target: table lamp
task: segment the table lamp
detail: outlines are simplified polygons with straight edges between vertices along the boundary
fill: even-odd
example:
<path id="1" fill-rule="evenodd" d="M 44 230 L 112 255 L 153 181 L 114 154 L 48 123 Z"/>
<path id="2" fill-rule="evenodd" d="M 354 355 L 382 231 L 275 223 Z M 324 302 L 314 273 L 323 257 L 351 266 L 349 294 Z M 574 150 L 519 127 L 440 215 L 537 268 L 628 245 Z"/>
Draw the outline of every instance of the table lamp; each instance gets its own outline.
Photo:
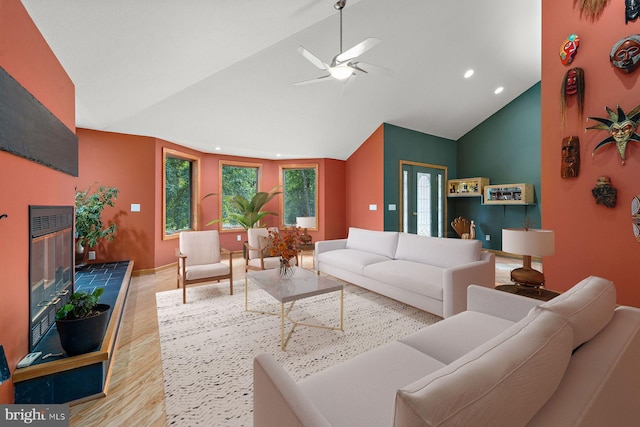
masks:
<path id="1" fill-rule="evenodd" d="M 316 217 L 296 217 L 296 223 L 297 227 L 304 229 L 300 239 L 302 244 L 311 244 L 312 238 L 307 232 L 308 228 L 316 228 Z"/>
<path id="2" fill-rule="evenodd" d="M 548 256 L 554 254 L 554 232 L 550 230 L 524 228 L 520 229 L 502 229 L 502 251 L 524 256 L 523 257 L 523 267 L 515 269 L 511 271 L 511 279 L 516 285 L 539 288 L 544 285 L 545 281 L 543 273 L 531 268 L 531 260 L 532 256 Z"/>
<path id="3" fill-rule="evenodd" d="M 11 377 L 10 373 L 4 350 L 3 346 L 1 344 L 0 347 L 0 384 L 4 383 L 6 381 Z"/>

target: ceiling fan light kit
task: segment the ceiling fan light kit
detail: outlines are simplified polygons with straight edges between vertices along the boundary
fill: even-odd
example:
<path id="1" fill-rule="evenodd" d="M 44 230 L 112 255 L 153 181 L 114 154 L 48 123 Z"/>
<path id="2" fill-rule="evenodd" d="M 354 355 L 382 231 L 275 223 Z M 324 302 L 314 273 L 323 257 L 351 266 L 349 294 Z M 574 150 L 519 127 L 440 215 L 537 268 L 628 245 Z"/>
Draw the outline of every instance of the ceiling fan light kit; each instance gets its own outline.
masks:
<path id="1" fill-rule="evenodd" d="M 294 85 L 300 85 L 319 82 L 332 79 L 344 81 L 346 85 L 349 80 L 355 77 L 357 73 L 366 73 L 376 70 L 384 70 L 383 68 L 357 61 L 358 57 L 379 43 L 381 40 L 374 38 L 368 38 L 344 52 L 342 50 L 342 10 L 346 4 L 346 0 L 339 0 L 333 7 L 340 12 L 340 53 L 335 56 L 329 64 L 327 64 L 302 46 L 297 49 L 308 61 L 318 68 L 329 74 L 313 79 L 294 83 Z"/>

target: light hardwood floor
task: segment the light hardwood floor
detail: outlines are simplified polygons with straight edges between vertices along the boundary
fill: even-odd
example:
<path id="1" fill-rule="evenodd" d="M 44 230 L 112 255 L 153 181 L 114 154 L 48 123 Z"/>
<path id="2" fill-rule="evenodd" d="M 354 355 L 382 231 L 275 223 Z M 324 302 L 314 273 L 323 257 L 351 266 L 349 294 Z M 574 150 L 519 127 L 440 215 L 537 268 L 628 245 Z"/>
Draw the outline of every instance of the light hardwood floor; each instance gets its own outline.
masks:
<path id="1" fill-rule="evenodd" d="M 166 422 L 163 381 L 155 293 L 176 288 L 175 267 L 149 275 L 133 276 L 119 334 L 119 341 L 107 396 L 102 398 L 75 405 L 70 408 L 70 425 L 79 427 L 136 425 L 143 426 L 165 426 Z M 234 281 L 244 279 L 244 266 L 242 256 L 238 255 L 233 258 L 234 270 Z M 513 263 L 522 265 L 520 261 L 498 257 L 496 267 L 497 276 Z M 302 263 L 304 267 L 311 268 L 313 264 L 313 257 L 308 253 L 303 256 Z"/>

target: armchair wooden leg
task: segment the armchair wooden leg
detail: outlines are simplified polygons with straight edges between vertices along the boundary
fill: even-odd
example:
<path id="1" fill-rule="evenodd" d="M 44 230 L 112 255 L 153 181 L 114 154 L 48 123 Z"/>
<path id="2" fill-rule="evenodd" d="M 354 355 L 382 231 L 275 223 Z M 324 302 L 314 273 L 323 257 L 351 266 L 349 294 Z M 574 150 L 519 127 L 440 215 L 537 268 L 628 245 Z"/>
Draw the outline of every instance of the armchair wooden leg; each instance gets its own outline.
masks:
<path id="1" fill-rule="evenodd" d="M 183 304 L 186 304 L 186 285 L 183 284 Z"/>

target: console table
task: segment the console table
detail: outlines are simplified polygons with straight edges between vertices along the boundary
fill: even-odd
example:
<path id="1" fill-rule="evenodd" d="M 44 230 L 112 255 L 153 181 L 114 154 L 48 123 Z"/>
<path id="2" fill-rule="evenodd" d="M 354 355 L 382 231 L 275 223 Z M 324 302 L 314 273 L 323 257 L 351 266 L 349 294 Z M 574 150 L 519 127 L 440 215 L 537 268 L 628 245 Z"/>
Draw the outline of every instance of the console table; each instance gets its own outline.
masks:
<path id="1" fill-rule="evenodd" d="M 124 309 L 134 263 L 133 261 L 122 261 L 110 263 L 90 264 L 75 272 L 74 290 L 90 290 L 96 287 L 101 287 L 105 289 L 100 302 L 111 306 L 109 322 L 101 346 L 94 351 L 74 356 L 51 357 L 45 360 L 39 359 L 30 366 L 15 370 L 13 375 L 15 403 L 44 404 L 78 403 L 106 395 L 118 337 L 118 332 Z M 63 353 L 56 328 L 53 326 L 32 351 L 42 351 L 42 355 L 49 353 Z"/>

